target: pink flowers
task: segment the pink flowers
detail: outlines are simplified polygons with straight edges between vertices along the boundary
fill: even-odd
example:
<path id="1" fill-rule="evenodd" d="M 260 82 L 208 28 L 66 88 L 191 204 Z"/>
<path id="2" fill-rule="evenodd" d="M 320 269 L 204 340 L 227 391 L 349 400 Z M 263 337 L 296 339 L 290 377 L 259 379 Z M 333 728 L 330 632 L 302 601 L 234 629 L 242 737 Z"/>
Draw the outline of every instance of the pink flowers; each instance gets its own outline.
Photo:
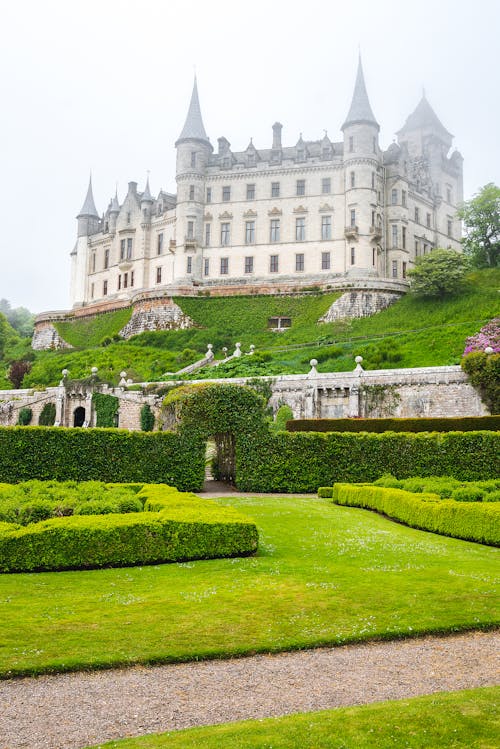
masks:
<path id="1" fill-rule="evenodd" d="M 483 327 L 481 329 L 478 333 L 471 337 L 467 338 L 463 356 L 477 351 L 484 352 L 487 347 L 491 347 L 494 353 L 500 353 L 500 317 L 498 317 L 493 319 Z"/>

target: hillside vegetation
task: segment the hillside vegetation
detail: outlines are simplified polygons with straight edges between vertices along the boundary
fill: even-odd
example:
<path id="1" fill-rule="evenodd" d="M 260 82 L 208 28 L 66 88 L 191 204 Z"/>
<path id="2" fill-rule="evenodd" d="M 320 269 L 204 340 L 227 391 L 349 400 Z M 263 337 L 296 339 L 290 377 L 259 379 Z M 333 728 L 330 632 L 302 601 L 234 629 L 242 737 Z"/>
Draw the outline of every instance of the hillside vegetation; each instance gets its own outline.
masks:
<path id="1" fill-rule="evenodd" d="M 62 368 L 69 368 L 72 379 L 88 376 L 92 366 L 97 366 L 102 379 L 117 384 L 120 371 L 125 370 L 134 381 L 160 380 L 202 357 L 208 342 L 213 344 L 216 359 L 222 359 L 224 345 L 231 354 L 236 342 L 241 342 L 243 352 L 248 352 L 252 343 L 256 348 L 256 353 L 198 373 L 197 377 L 300 373 L 308 372 L 310 358 L 317 358 L 319 371 L 346 371 L 354 368 L 354 355 L 362 355 L 366 369 L 447 365 L 458 363 L 463 352 L 465 339 L 477 332 L 483 324 L 498 314 L 500 307 L 500 269 L 488 269 L 470 273 L 465 290 L 458 295 L 441 301 L 422 299 L 409 294 L 384 311 L 368 318 L 324 324 L 317 322 L 340 294 L 309 294 L 299 297 L 275 296 L 212 298 L 179 298 L 175 300 L 197 326 L 188 330 L 147 332 L 126 341 L 116 341 L 116 336 L 130 313 L 130 309 L 102 316 L 94 321 L 75 321 L 57 326 L 64 338 L 78 347 L 71 351 L 37 353 L 31 372 L 25 377 L 24 386 L 57 385 Z M 268 329 L 268 318 L 277 316 L 290 317 L 293 323 L 290 328 L 278 333 Z"/>

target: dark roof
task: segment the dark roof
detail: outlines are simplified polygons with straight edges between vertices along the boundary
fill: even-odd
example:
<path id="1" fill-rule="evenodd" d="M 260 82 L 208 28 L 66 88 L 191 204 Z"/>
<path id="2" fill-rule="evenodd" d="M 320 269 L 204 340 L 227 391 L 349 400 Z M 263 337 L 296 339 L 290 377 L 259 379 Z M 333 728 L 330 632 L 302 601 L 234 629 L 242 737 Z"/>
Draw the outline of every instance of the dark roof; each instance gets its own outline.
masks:
<path id="1" fill-rule="evenodd" d="M 350 108 L 346 119 L 341 129 L 344 130 L 346 126 L 358 123 L 364 123 L 373 124 L 380 128 L 375 118 L 370 105 L 366 89 L 361 60 L 361 56 L 359 59 L 358 68 L 354 91 Z"/>

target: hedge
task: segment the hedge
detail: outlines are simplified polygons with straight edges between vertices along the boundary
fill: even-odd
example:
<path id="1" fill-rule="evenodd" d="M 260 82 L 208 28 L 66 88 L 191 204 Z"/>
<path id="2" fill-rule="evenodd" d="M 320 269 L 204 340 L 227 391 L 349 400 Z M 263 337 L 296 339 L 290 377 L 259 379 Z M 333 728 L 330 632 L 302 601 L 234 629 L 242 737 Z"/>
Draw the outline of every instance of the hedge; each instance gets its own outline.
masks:
<path id="1" fill-rule="evenodd" d="M 161 504 L 161 510 L 138 513 L 54 518 L 24 527 L 0 522 L 0 572 L 18 572 L 126 566 L 188 560 L 247 555 L 257 550 L 258 534 L 255 524 L 231 508 L 222 507 L 209 500 L 203 500 L 191 494 L 182 494 L 168 487 L 145 487 L 141 491 Z"/>
<path id="2" fill-rule="evenodd" d="M 400 489 L 376 487 L 368 485 L 360 486 L 349 484 L 334 484 L 332 492 L 333 502 L 340 505 L 354 506 L 375 510 L 412 527 L 466 540 L 474 541 L 496 546 L 500 546 L 500 503 L 464 503 L 451 500 L 442 500 L 433 494 L 414 494 Z"/>
<path id="3" fill-rule="evenodd" d="M 116 429 L 87 429 L 51 427 L 0 427 L 0 482 L 15 483 L 32 479 L 49 480 L 47 479 L 85 481 L 166 483 L 174 485 L 182 490 L 200 490 L 204 482 L 204 442 L 196 436 L 166 432 L 142 433 Z"/>
<path id="4" fill-rule="evenodd" d="M 475 432 L 421 433 L 417 434 L 387 432 L 382 434 L 370 433 L 279 433 L 275 435 L 239 435 L 236 445 L 236 485 L 241 491 L 282 492 L 316 492 L 318 486 L 330 486 L 337 482 L 372 482 L 388 472 L 398 478 L 417 476 L 450 476 L 463 481 L 471 481 L 500 476 L 500 432 L 481 431 Z"/>
<path id="5" fill-rule="evenodd" d="M 392 418 L 359 418 L 317 419 L 304 419 L 290 420 L 286 422 L 286 429 L 290 432 L 335 432 L 339 431 L 354 432 L 382 432 L 386 431 L 403 432 L 437 432 L 460 431 L 500 431 L 500 414 L 491 416 L 474 417 Z"/>

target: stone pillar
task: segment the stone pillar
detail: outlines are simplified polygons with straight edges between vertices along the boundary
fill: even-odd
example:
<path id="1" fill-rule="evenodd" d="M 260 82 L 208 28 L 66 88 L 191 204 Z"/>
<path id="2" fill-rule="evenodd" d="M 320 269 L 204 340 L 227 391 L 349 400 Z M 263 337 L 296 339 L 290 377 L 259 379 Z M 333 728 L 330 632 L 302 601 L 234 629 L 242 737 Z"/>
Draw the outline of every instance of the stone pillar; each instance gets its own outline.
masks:
<path id="1" fill-rule="evenodd" d="M 360 389 L 358 383 L 354 383 L 350 388 L 349 393 L 349 417 L 351 418 L 360 417 Z"/>

